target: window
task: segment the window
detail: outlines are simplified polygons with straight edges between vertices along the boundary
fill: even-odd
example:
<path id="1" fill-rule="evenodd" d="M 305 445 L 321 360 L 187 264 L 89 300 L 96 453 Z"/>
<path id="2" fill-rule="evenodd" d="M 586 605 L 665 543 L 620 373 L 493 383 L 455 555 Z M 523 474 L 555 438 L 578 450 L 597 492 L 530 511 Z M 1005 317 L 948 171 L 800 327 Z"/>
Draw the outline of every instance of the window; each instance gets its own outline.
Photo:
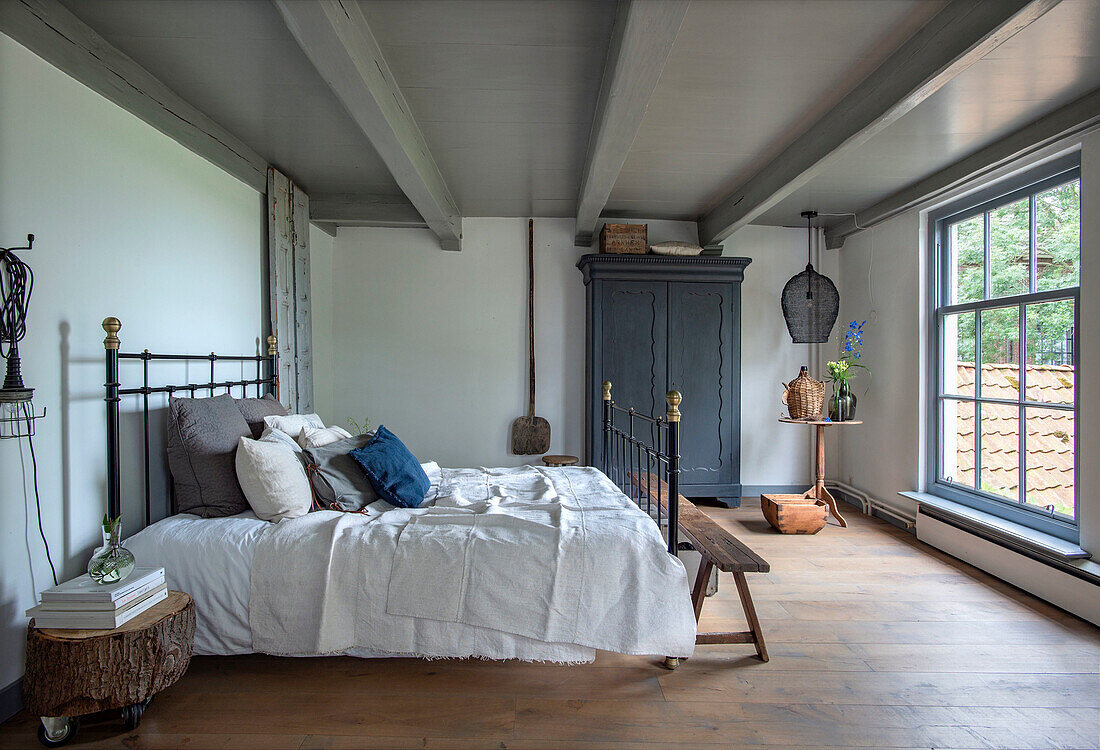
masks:
<path id="1" fill-rule="evenodd" d="M 1075 373 L 1080 269 L 1080 169 L 1077 163 L 1063 161 L 935 212 L 930 218 L 933 244 L 931 375 L 933 455 L 929 463 L 931 492 L 1066 539 L 1077 539 L 1078 477 L 1076 457 L 1077 398 Z"/>

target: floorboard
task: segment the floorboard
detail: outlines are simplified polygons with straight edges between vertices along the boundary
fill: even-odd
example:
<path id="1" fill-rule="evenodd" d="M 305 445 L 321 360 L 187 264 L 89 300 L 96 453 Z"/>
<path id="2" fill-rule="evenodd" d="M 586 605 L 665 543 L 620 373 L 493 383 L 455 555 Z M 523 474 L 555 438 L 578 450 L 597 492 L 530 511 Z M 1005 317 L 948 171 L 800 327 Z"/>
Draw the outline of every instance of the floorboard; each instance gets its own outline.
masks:
<path id="1" fill-rule="evenodd" d="M 751 502 L 736 511 L 703 506 L 704 511 L 732 530 L 772 564 L 772 574 L 749 576 L 772 659 L 766 665 L 755 658 L 751 645 L 703 646 L 674 673 L 659 669 L 657 658 L 600 653 L 595 664 L 571 667 L 477 661 L 295 659 L 259 656 L 195 658 L 184 679 L 155 699 L 138 731 L 125 732 L 115 716 L 90 717 L 72 747 L 160 750 L 168 748 L 283 749 L 419 748 L 431 750 L 574 748 L 581 750 L 663 749 L 706 746 L 796 750 L 832 748 L 1092 748 L 1100 746 L 1100 630 L 986 574 L 930 548 L 896 528 L 850 511 L 848 530 L 830 526 L 816 536 L 783 536 L 773 532 Z M 723 573 L 720 593 L 706 601 L 702 626 L 707 629 L 740 630 L 745 624 L 732 580 Z M 35 748 L 36 718 L 20 715 L 0 727 L 0 748 Z"/>

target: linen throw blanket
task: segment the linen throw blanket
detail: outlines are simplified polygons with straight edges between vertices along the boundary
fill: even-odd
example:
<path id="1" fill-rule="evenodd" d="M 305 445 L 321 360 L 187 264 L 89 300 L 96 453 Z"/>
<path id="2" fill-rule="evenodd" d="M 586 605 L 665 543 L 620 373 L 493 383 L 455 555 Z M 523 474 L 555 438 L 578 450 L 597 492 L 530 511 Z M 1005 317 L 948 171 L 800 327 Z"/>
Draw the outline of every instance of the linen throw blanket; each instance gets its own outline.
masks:
<path id="1" fill-rule="evenodd" d="M 657 526 L 601 473 L 591 468 L 541 468 L 528 466 L 514 469 L 432 470 L 434 501 L 419 509 L 394 509 L 369 517 L 322 511 L 283 521 L 268 530 L 258 544 L 252 569 L 250 617 L 254 649 L 270 653 L 335 653 L 356 649 L 428 656 L 469 656 L 471 635 L 489 629 L 549 643 L 573 644 L 623 653 L 690 656 L 694 648 L 695 626 L 686 571 L 680 561 L 668 555 Z"/>

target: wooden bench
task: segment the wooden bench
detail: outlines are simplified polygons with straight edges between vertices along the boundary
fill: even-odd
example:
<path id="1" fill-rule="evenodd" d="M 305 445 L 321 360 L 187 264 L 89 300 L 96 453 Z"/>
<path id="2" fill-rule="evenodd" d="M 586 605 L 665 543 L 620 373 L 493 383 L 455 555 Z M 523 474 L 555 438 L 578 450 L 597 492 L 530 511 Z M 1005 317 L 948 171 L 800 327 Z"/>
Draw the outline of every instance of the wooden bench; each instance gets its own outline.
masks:
<path id="1" fill-rule="evenodd" d="M 696 620 L 699 620 L 708 582 L 714 568 L 732 573 L 749 627 L 748 631 L 697 633 L 696 644 L 753 643 L 760 659 L 765 662 L 769 660 L 759 619 L 752 601 L 745 574 L 751 572 L 770 572 L 770 565 L 732 534 L 706 515 L 680 494 L 678 498 L 678 527 L 682 536 L 701 556 L 700 566 L 692 589 L 692 599 Z M 649 498 L 659 503 L 667 518 L 669 485 L 654 474 L 631 472 L 630 477 L 635 490 L 635 499 Z M 666 666 L 673 669 L 678 665 L 678 659 L 666 659 Z"/>

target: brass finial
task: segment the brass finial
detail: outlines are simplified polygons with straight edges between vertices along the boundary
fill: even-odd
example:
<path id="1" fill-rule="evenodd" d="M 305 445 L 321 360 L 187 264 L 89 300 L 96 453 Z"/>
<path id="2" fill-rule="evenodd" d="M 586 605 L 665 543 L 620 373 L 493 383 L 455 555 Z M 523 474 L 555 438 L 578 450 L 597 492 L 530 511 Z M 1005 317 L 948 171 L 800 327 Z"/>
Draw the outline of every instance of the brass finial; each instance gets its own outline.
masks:
<path id="1" fill-rule="evenodd" d="M 268 356 L 275 356 L 277 353 L 277 337 L 273 334 L 268 336 L 266 340 L 268 345 Z"/>
<path id="2" fill-rule="evenodd" d="M 602 400 L 607 401 L 611 401 L 611 389 L 612 385 L 610 381 L 604 381 L 602 384 Z"/>
<path id="3" fill-rule="evenodd" d="M 102 327 L 107 334 L 103 342 L 104 346 L 106 350 L 119 350 L 121 341 L 117 335 L 122 326 L 118 318 L 114 317 L 107 317 L 102 322 Z"/>
<path id="4" fill-rule="evenodd" d="M 681 394 L 675 390 L 670 390 L 666 395 L 666 400 L 668 404 L 668 408 L 666 412 L 666 421 L 671 422 L 680 422 L 680 412 L 678 407 L 682 400 Z"/>

